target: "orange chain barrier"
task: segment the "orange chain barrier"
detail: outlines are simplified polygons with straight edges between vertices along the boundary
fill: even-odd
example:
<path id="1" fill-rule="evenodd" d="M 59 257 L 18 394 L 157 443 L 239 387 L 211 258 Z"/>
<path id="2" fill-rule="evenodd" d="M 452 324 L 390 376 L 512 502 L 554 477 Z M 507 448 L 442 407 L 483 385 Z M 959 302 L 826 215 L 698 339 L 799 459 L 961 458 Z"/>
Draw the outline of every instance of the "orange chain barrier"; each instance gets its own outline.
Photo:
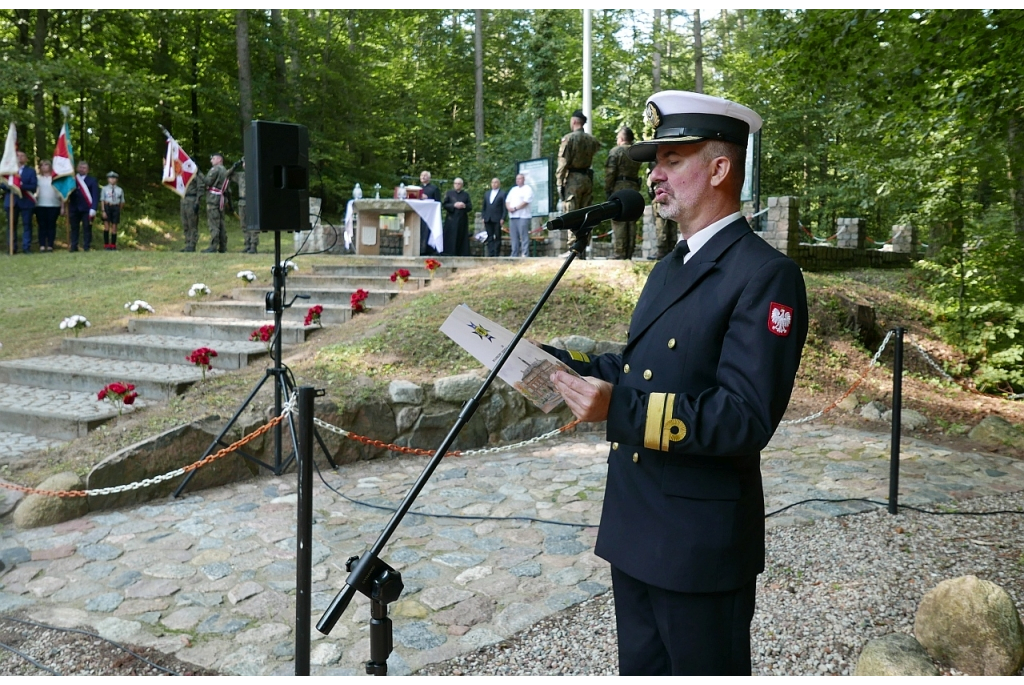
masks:
<path id="1" fill-rule="evenodd" d="M 262 435 L 278 424 L 285 418 L 286 413 L 272 419 L 267 423 L 229 446 L 222 449 L 180 469 L 182 474 L 195 470 L 227 455 Z M 0 487 L 26 494 L 36 494 L 49 497 L 65 498 L 86 497 L 90 494 L 88 490 L 58 491 L 40 489 L 0 482 Z"/>
<path id="2" fill-rule="evenodd" d="M 349 432 L 346 432 L 345 436 L 353 440 L 373 447 L 385 449 L 395 452 L 423 456 L 431 456 L 436 452 L 433 450 L 401 446 L 385 442 Z M 558 432 L 563 433 L 575 427 L 581 422 L 578 418 L 559 428 Z M 453 450 L 446 453 L 445 456 L 461 456 L 465 453 L 460 450 Z"/>

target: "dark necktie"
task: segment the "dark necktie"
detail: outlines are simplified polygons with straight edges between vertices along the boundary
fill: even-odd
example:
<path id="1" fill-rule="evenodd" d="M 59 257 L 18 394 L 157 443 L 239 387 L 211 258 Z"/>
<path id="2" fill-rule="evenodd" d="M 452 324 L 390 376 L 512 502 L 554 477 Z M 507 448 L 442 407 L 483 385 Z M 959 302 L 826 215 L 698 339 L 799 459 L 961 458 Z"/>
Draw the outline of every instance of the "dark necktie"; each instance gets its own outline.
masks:
<path id="1" fill-rule="evenodd" d="M 673 259 L 678 260 L 681 265 L 685 257 L 689 252 L 689 247 L 685 239 L 680 241 L 674 249 L 673 254 Z"/>

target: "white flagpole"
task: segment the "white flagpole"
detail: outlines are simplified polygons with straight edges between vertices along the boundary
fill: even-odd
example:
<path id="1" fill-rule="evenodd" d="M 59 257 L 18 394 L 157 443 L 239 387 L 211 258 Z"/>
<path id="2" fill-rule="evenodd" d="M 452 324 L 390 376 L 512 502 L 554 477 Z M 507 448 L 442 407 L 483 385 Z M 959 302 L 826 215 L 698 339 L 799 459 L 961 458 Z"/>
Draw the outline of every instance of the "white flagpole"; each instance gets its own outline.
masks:
<path id="1" fill-rule="evenodd" d="M 591 69 L 592 53 L 592 18 L 590 9 L 583 9 L 583 91 L 582 95 L 583 103 L 583 112 L 587 119 L 583 129 L 588 133 L 593 133 L 592 94 Z"/>

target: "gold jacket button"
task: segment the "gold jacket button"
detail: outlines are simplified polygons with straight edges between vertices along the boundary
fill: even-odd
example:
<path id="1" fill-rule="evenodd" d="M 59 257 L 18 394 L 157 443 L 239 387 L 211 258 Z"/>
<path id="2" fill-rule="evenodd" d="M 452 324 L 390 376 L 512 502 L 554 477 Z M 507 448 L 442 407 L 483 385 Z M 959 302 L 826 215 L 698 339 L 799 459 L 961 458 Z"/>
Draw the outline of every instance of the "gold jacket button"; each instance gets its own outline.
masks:
<path id="1" fill-rule="evenodd" d="M 638 463 L 639 461 L 639 457 L 638 453 L 633 453 L 632 458 L 632 459 L 634 463 Z"/>
<path id="2" fill-rule="evenodd" d="M 676 345 L 676 341 L 675 338 L 671 338 L 668 342 L 667 345 L 669 349 L 674 349 Z"/>
<path id="3" fill-rule="evenodd" d="M 653 375 L 650 369 L 644 371 L 643 376 L 645 380 L 649 380 L 651 379 Z"/>
<path id="4" fill-rule="evenodd" d="M 614 441 L 611 445 L 611 449 L 613 450 L 617 450 L 619 447 L 619 443 L 615 442 Z"/>
<path id="5" fill-rule="evenodd" d="M 623 370 L 624 373 L 629 373 L 630 371 L 630 367 L 628 363 L 624 365 Z"/>

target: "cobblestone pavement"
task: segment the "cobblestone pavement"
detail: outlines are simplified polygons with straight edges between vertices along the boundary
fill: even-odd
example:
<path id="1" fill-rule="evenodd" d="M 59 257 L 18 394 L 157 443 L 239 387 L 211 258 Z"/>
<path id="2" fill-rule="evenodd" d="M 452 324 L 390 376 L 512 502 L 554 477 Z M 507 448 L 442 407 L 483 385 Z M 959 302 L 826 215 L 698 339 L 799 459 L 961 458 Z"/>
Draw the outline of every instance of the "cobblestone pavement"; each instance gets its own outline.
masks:
<path id="1" fill-rule="evenodd" d="M 0 556 L 9 569 L 0 579 L 0 613 L 22 609 L 35 620 L 63 626 L 85 626 L 117 641 L 158 648 L 188 662 L 236 675 L 293 673 L 296 496 L 294 475 L 264 478 L 119 511 L 97 513 L 56 526 L 17 532 L 6 522 L 0 540 Z M 505 517 L 520 516 L 594 524 L 600 516 L 607 447 L 598 435 L 568 436 L 521 452 L 450 459 L 441 465 L 418 502 L 385 551 L 384 558 L 403 573 L 407 589 L 392 607 L 395 643 L 389 671 L 398 675 L 501 640 L 560 610 L 609 589 L 609 566 L 591 553 L 597 529 L 515 520 L 465 520 L 430 517 L 422 514 Z M 778 431 L 762 461 L 768 510 L 807 498 L 884 497 L 887 492 L 888 444 L 886 436 L 838 427 L 799 426 Z M 903 502 L 938 506 L 964 497 L 1024 490 L 1024 463 L 993 455 L 955 452 L 914 440 L 904 440 L 901 485 Z M 344 560 L 370 546 L 390 514 L 352 503 L 318 483 L 314 491 L 313 624 L 345 581 Z M 355 463 L 323 476 L 348 497 L 384 506 L 397 502 L 420 472 L 424 458 L 404 458 Z M 328 638 L 312 630 L 313 674 L 359 674 L 368 655 L 368 602 L 360 594 Z M 815 504 L 799 506 L 769 520 L 773 526 L 850 512 L 866 504 Z"/>

